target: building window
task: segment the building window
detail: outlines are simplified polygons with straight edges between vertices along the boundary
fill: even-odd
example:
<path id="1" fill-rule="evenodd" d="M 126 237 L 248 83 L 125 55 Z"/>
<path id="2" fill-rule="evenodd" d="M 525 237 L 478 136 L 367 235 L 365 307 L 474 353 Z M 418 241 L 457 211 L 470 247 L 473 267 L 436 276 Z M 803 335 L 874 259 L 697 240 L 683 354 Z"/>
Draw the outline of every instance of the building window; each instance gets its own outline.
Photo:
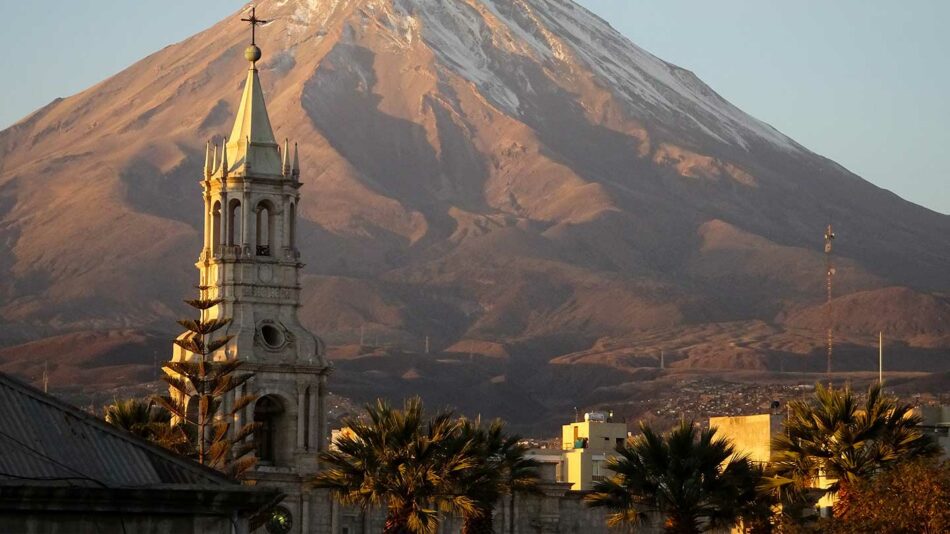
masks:
<path id="1" fill-rule="evenodd" d="M 262 340 L 267 347 L 274 349 L 279 348 L 285 344 L 285 337 L 282 331 L 277 327 L 271 324 L 264 324 L 260 330 Z"/>
<path id="2" fill-rule="evenodd" d="M 259 461 L 263 465 L 273 465 L 277 463 L 278 435 L 280 428 L 279 422 L 284 411 L 283 407 L 279 400 L 271 394 L 257 400 L 254 409 L 254 422 L 259 425 L 255 432 L 255 444 Z"/>
<path id="3" fill-rule="evenodd" d="M 274 243 L 276 220 L 274 207 L 270 202 L 265 200 L 259 203 L 257 209 L 257 230 L 256 234 L 257 252 L 257 256 L 271 256 Z"/>
<path id="4" fill-rule="evenodd" d="M 228 215 L 227 245 L 232 246 L 239 244 L 243 238 L 243 234 L 242 230 L 243 220 L 240 201 L 236 199 L 232 199 L 229 204 Z"/>
<path id="5" fill-rule="evenodd" d="M 602 461 L 592 461 L 592 480 L 596 481 L 600 481 L 604 480 L 604 472 L 603 468 L 604 462 Z"/>
<path id="6" fill-rule="evenodd" d="M 221 234 L 221 203 L 216 201 L 213 206 L 212 211 L 212 224 L 210 240 L 210 246 L 213 254 L 219 252 L 222 235 Z"/>

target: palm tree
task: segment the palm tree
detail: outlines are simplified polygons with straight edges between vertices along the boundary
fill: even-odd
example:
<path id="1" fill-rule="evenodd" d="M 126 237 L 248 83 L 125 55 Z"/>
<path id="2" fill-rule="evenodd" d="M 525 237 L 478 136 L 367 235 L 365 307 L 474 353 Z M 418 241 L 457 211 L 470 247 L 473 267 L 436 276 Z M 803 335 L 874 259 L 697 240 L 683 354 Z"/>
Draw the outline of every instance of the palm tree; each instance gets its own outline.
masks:
<path id="1" fill-rule="evenodd" d="M 585 498 L 587 505 L 609 509 L 608 525 L 616 527 L 637 525 L 648 515 L 656 513 L 665 517 L 665 533 L 694 533 L 732 526 L 756 507 L 756 487 L 760 474 L 745 456 L 736 455 L 734 447 L 724 438 L 714 438 L 715 429 L 698 431 L 692 423 L 683 422 L 664 437 L 641 422 L 641 434 L 616 448 L 619 456 L 609 459 L 606 467 L 616 475 L 596 484 L 593 492 Z"/>
<path id="2" fill-rule="evenodd" d="M 493 519 L 495 505 L 502 496 L 512 494 L 516 491 L 533 491 L 537 489 L 539 463 L 525 456 L 526 447 L 520 444 L 520 437 L 505 435 L 503 422 L 496 420 L 485 426 L 478 420 L 463 420 L 457 438 L 463 443 L 473 443 L 472 454 L 476 461 L 474 467 L 462 473 L 458 483 L 458 492 L 472 498 L 475 504 L 473 513 L 463 514 L 464 523 L 461 534 L 494 534 Z"/>
<path id="3" fill-rule="evenodd" d="M 819 496 L 827 493 L 836 494 L 848 484 L 867 479 L 877 472 L 903 460 L 938 455 L 939 447 L 919 427 L 921 420 L 909 404 L 900 403 L 896 397 L 884 394 L 880 384 L 871 384 L 863 403 L 849 386 L 839 389 L 817 385 L 812 401 L 793 401 L 788 404 L 790 414 L 784 425 L 784 433 L 774 437 L 772 445 L 773 453 L 772 464 L 775 474 L 767 480 L 766 486 L 785 501 L 791 503 L 807 501 L 809 493 Z M 822 476 L 829 482 L 826 488 L 816 488 Z"/>
<path id="4" fill-rule="evenodd" d="M 172 424 L 170 412 L 157 404 L 154 399 L 141 399 L 131 398 L 122 401 L 118 400 L 104 409 L 104 419 L 109 423 L 179 454 L 188 455 L 191 451 L 189 436 L 185 428 Z"/>
<path id="5" fill-rule="evenodd" d="M 359 505 L 364 508 L 385 504 L 387 511 L 384 534 L 432 534 L 437 530 L 439 510 L 464 514 L 474 513 L 475 504 L 472 498 L 456 491 L 459 479 L 475 465 L 472 454 L 473 444 L 457 439 L 460 425 L 451 412 L 443 411 L 429 418 L 424 414 L 420 398 L 407 399 L 402 409 L 395 409 L 381 399 L 374 405 L 367 405 L 365 418 L 346 418 L 343 423 L 347 429 L 328 450 L 321 453 L 322 471 L 311 480 L 312 486 L 329 489 L 341 503 Z"/>
<path id="6" fill-rule="evenodd" d="M 145 399 L 130 398 L 125 400 L 118 400 L 104 408 L 103 418 L 109 423 L 145 439 L 150 439 L 154 432 L 156 424 L 168 423 L 170 415 L 167 411 L 158 409 L 151 400 Z"/>

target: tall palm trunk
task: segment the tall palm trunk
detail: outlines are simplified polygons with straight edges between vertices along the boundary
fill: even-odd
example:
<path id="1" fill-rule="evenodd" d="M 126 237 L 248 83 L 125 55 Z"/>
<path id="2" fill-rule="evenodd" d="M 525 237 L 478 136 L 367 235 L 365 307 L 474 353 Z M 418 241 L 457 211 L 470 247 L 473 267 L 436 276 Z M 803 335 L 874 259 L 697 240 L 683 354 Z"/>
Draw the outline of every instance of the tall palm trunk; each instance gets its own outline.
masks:
<path id="1" fill-rule="evenodd" d="M 401 510 L 394 510 L 390 509 L 387 514 L 383 530 L 383 534 L 413 534 L 413 532 L 408 525 L 408 512 Z"/>
<path id="2" fill-rule="evenodd" d="M 668 534 L 699 534 L 701 530 L 698 525 L 697 518 L 673 513 L 668 517 L 663 531 Z"/>
<path id="3" fill-rule="evenodd" d="M 478 507 L 478 513 L 465 516 L 461 534 L 495 534 L 493 523 L 494 508 L 494 504 L 480 504 Z"/>

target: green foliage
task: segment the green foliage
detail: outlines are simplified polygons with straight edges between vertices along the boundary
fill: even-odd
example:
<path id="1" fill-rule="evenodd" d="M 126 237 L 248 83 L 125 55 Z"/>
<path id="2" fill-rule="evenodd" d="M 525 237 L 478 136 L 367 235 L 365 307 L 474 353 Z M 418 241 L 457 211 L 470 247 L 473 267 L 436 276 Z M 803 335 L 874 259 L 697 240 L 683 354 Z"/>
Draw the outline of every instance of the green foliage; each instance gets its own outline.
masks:
<path id="1" fill-rule="evenodd" d="M 843 534 L 874 532 L 884 534 L 933 534 L 950 532 L 950 462 L 939 463 L 933 460 L 918 460 L 900 463 L 870 479 L 860 480 L 848 485 L 835 507 L 835 518 L 825 525 L 826 531 Z"/>
<path id="2" fill-rule="evenodd" d="M 757 499 L 756 487 L 761 477 L 761 471 L 755 468 L 745 456 L 736 456 L 734 448 L 725 438 L 714 438 L 715 430 L 698 431 L 693 424 L 684 422 L 665 435 L 659 435 L 645 424 L 641 424 L 642 434 L 617 447 L 619 456 L 608 460 L 606 468 L 616 473 L 611 477 L 596 484 L 593 492 L 585 498 L 587 505 L 609 509 L 608 524 L 613 527 L 640 525 L 650 514 L 659 514 L 665 519 L 664 530 L 670 533 L 694 533 L 734 526 L 741 518 L 754 518 L 761 515 L 761 501 Z"/>
<path id="3" fill-rule="evenodd" d="M 467 495 L 475 501 L 474 513 L 464 514 L 463 534 L 490 534 L 494 532 L 493 521 L 494 506 L 503 495 L 508 495 L 515 491 L 536 491 L 538 480 L 538 463 L 534 460 L 525 457 L 526 447 L 519 444 L 520 437 L 512 435 L 505 435 L 503 421 L 495 420 L 484 426 L 480 420 L 462 420 L 460 427 L 455 439 L 462 443 L 471 443 L 471 453 L 475 461 L 472 468 L 463 472 L 457 483 L 457 492 Z"/>
<path id="4" fill-rule="evenodd" d="M 125 400 L 117 400 L 111 405 L 105 407 L 103 417 L 107 422 L 148 440 L 152 433 L 152 429 L 154 424 L 168 423 L 170 416 L 167 411 L 157 409 L 151 400 L 130 398 Z"/>
<path id="5" fill-rule="evenodd" d="M 152 399 L 139 399 L 132 398 L 118 401 L 104 409 L 104 418 L 107 422 L 163 447 L 180 454 L 187 454 L 189 439 L 184 429 L 172 424 L 170 412 L 159 405 Z"/>
<path id="6" fill-rule="evenodd" d="M 438 529 L 438 511 L 457 513 L 465 518 L 485 517 L 499 496 L 514 489 L 529 488 L 534 484 L 533 463 L 526 459 L 516 438 L 505 436 L 500 421 L 484 426 L 479 423 L 455 418 L 451 412 L 443 411 L 430 416 L 424 413 L 421 401 L 417 397 L 406 401 L 400 410 L 383 401 L 367 406 L 363 417 L 344 420 L 347 430 L 329 449 L 321 454 L 322 470 L 312 481 L 313 486 L 330 489 L 339 501 L 364 507 L 383 504 L 388 509 L 384 533 L 431 534 Z"/>
<path id="7" fill-rule="evenodd" d="M 239 360 L 209 361 L 209 356 L 227 344 L 233 337 L 223 336 L 211 339 L 212 334 L 230 323 L 230 319 L 206 319 L 200 318 L 179 321 L 188 331 L 173 342 L 195 356 L 191 360 L 170 362 L 165 365 L 163 379 L 169 386 L 171 394 L 153 399 L 172 415 L 176 424 L 168 429 L 169 439 L 173 437 L 187 445 L 181 447 L 182 451 L 204 464 L 237 478 L 255 465 L 254 446 L 251 436 L 256 428 L 255 423 L 245 424 L 238 428 L 232 428 L 235 416 L 256 399 L 252 396 L 237 396 L 233 393 L 252 377 L 252 373 L 237 373 L 243 363 Z M 186 301 L 201 313 L 219 304 L 220 300 L 197 299 Z"/>
<path id="8" fill-rule="evenodd" d="M 880 385 L 870 385 L 863 403 L 849 387 L 838 389 L 817 384 L 814 399 L 789 402 L 789 416 L 784 425 L 785 431 L 773 439 L 772 476 L 766 479 L 763 489 L 771 492 L 785 503 L 787 512 L 810 507 L 825 493 L 837 493 L 843 486 L 865 480 L 885 468 L 903 460 L 933 456 L 939 453 L 939 447 L 919 428 L 920 420 L 909 405 L 900 403 L 896 397 L 884 394 Z M 827 489 L 815 489 L 821 474 L 832 481 Z"/>

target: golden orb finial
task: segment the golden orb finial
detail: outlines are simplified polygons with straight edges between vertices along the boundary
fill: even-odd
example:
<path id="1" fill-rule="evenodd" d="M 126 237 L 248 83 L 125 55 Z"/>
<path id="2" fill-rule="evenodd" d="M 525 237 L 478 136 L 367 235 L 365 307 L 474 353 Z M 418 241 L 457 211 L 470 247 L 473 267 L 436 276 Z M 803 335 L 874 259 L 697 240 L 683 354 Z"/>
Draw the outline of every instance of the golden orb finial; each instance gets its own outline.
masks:
<path id="1" fill-rule="evenodd" d="M 255 45 L 252 44 L 246 48 L 244 54 L 246 59 L 250 62 L 254 63 L 261 59 L 262 55 L 261 49 Z"/>

